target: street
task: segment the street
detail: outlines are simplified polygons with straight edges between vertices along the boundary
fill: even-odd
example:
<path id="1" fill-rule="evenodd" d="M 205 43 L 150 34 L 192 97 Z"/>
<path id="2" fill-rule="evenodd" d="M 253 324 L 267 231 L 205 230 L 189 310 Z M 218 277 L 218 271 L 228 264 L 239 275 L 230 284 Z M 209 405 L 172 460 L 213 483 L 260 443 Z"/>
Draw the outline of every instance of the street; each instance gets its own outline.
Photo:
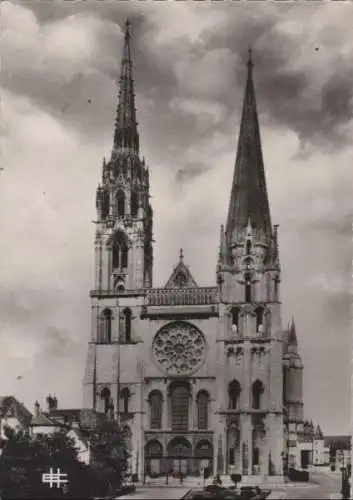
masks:
<path id="1" fill-rule="evenodd" d="M 188 492 L 190 488 L 178 487 L 155 487 L 157 488 L 149 487 L 140 487 L 133 493 L 121 496 L 118 500 L 145 500 L 149 499 L 160 500 L 178 500 L 182 498 Z"/>
<path id="2" fill-rule="evenodd" d="M 307 500 L 316 499 L 331 500 L 340 498 L 341 482 L 341 474 L 337 473 L 328 473 L 317 471 L 311 474 L 312 483 L 307 485 L 289 486 L 286 490 L 286 494 L 284 498 L 296 500 L 297 499 L 309 499 Z"/>

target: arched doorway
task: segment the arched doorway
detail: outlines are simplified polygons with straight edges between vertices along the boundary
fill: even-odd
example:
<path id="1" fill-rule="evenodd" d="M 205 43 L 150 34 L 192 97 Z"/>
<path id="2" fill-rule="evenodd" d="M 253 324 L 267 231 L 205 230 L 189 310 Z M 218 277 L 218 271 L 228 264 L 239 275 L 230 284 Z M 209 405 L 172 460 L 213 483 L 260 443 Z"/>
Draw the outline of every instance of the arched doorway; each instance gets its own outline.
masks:
<path id="1" fill-rule="evenodd" d="M 159 477 L 162 473 L 163 448 L 161 444 L 158 440 L 152 440 L 146 444 L 145 449 L 145 474 L 151 477 Z"/>
<path id="2" fill-rule="evenodd" d="M 168 462 L 168 472 L 174 476 L 180 477 L 182 475 L 184 476 L 190 474 L 191 469 L 192 455 L 192 448 L 190 442 L 186 439 L 182 437 L 176 437 L 169 442 L 167 446 Z"/>
<path id="3" fill-rule="evenodd" d="M 213 467 L 213 447 L 211 443 L 207 440 L 201 440 L 196 446 L 195 452 L 196 472 L 197 475 L 201 475 L 206 468 L 210 470 L 210 475 L 212 475 Z"/>

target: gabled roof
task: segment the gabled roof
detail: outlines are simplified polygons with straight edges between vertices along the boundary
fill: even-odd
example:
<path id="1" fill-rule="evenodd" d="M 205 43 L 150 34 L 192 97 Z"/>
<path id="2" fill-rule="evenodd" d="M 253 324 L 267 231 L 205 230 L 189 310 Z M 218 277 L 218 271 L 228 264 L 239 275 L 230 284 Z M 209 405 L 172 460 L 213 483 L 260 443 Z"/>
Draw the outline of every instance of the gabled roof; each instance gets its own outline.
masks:
<path id="1" fill-rule="evenodd" d="M 69 425 L 75 422 L 79 423 L 81 427 L 92 427 L 96 426 L 98 422 L 105 418 L 104 414 L 100 413 L 93 409 L 53 409 L 50 413 L 50 418 L 60 421 L 63 421 Z"/>
<path id="2" fill-rule="evenodd" d="M 174 269 L 164 288 L 170 289 L 181 288 L 197 288 L 198 286 L 191 273 L 187 265 L 185 265 L 183 258 L 183 251 L 184 250 L 180 249 L 180 253 L 179 260 L 178 264 L 174 268 Z"/>
<path id="3" fill-rule="evenodd" d="M 63 426 L 63 424 L 50 417 L 49 417 L 47 413 L 42 412 L 37 416 L 33 417 L 33 418 L 30 425 L 32 427 L 44 427 L 42 426 L 49 427 L 59 427 Z"/>
<path id="4" fill-rule="evenodd" d="M 0 418 L 13 417 L 17 418 L 20 423 L 24 425 L 29 425 L 32 418 L 31 412 L 21 403 L 13 396 L 0 396 Z"/>

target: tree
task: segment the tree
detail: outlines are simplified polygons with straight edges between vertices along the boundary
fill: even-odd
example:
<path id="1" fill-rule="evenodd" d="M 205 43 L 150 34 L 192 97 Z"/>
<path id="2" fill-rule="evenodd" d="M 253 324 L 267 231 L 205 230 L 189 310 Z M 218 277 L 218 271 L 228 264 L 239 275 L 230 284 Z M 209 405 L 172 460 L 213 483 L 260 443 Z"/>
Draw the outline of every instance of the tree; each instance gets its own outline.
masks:
<path id="1" fill-rule="evenodd" d="M 65 431 L 59 432 L 49 435 L 32 437 L 23 431 L 17 432 L 7 428 L 6 433 L 6 441 L 3 447 L 3 452 L 0 458 L 0 496 L 5 500 L 14 498 L 18 499 L 27 498 L 63 498 L 63 489 L 55 487 L 51 488 L 42 482 L 42 473 L 48 473 L 51 467 L 55 471 L 59 468 L 62 472 L 67 474 L 68 484 L 67 498 L 81 498 L 85 496 L 81 486 L 87 484 L 88 471 L 86 467 L 78 461 L 75 446 L 72 440 L 68 438 Z"/>
<path id="2" fill-rule="evenodd" d="M 102 421 L 94 430 L 91 435 L 90 439 L 93 462 L 92 468 L 96 471 L 102 479 L 106 488 L 108 493 L 113 493 L 118 489 L 120 489 L 125 478 L 127 471 L 129 454 L 123 434 L 116 421 Z"/>

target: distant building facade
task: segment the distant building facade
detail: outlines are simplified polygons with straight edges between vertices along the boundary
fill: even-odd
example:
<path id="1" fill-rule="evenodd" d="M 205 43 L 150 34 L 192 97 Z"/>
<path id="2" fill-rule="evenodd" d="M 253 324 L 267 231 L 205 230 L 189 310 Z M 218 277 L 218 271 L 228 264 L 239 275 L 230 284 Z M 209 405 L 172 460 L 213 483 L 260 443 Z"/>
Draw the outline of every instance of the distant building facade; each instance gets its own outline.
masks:
<path id="1" fill-rule="evenodd" d="M 114 416 L 131 439 L 131 469 L 140 476 L 173 474 L 198 475 L 205 466 L 214 474 L 227 475 L 240 472 L 243 476 L 282 477 L 303 426 L 303 366 L 299 352 L 294 319 L 287 330 L 282 328 L 280 283 L 281 271 L 279 258 L 277 226 L 272 226 L 267 191 L 253 81 L 253 63 L 249 54 L 247 77 L 234 174 L 226 226 L 221 228 L 219 256 L 215 271 L 216 285 L 200 288 L 186 264 L 182 253 L 165 286 L 161 288 L 153 288 L 153 212 L 150 202 L 149 169 L 139 154 L 139 135 L 137 126 L 129 28 L 127 24 L 121 73 L 119 98 L 111 159 L 103 161 L 102 178 L 96 197 L 97 215 L 95 245 L 95 286 L 90 295 L 92 300 L 91 319 L 92 328 L 84 380 L 84 405 Z"/>
<path id="2" fill-rule="evenodd" d="M 30 425 L 30 430 L 33 437 L 53 434 L 56 432 L 63 431 L 72 439 L 77 450 L 79 460 L 87 465 L 91 463 L 92 458 L 90 446 L 90 433 L 99 423 L 106 419 L 104 416 L 91 409 L 58 409 L 58 402 L 56 398 L 49 395 L 47 399 L 47 411 L 41 410 L 39 403 L 35 401 L 35 413 Z"/>

